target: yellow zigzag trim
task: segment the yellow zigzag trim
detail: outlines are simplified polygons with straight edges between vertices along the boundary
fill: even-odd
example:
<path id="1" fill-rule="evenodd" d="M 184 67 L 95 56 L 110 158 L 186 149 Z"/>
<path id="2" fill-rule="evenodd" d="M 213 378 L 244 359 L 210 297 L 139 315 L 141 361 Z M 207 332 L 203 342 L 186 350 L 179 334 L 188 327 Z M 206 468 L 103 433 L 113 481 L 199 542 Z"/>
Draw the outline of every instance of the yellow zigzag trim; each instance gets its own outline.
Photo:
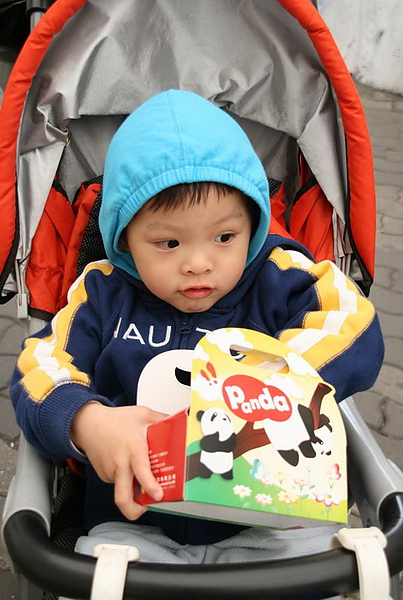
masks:
<path id="1" fill-rule="evenodd" d="M 316 369 L 321 367 L 348 348 L 367 328 L 374 318 L 375 310 L 371 302 L 364 297 L 351 279 L 345 275 L 330 261 L 326 261 L 315 264 L 296 251 L 287 251 L 277 248 L 273 252 L 270 258 L 283 270 L 291 268 L 302 269 L 311 273 L 318 279 L 314 285 L 321 310 L 306 313 L 302 329 L 288 329 L 280 335 L 279 339 L 301 355 Z"/>
<path id="2" fill-rule="evenodd" d="M 65 351 L 69 339 L 70 329 L 76 313 L 82 304 L 86 302 L 87 296 L 84 281 L 85 276 L 90 270 L 97 269 L 108 275 L 112 272 L 113 268 L 111 264 L 106 261 L 89 264 L 81 275 L 70 288 L 68 297 L 69 302 L 54 318 L 52 322 L 52 334 L 44 339 L 30 338 L 26 340 L 24 349 L 18 361 L 18 367 L 23 376 L 22 383 L 33 401 L 40 403 L 58 386 L 67 383 L 75 383 L 88 386 L 90 382 L 88 375 L 78 370 L 72 363 L 73 357 Z"/>

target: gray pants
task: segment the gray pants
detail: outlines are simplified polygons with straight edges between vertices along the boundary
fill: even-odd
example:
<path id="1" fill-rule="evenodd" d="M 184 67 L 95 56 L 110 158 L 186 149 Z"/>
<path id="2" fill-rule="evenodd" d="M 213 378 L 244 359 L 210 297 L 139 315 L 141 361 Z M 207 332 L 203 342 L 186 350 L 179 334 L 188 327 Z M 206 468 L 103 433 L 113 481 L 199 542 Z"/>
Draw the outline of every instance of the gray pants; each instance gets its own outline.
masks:
<path id="1" fill-rule="evenodd" d="M 329 550 L 332 535 L 342 526 L 337 525 L 285 531 L 256 528 L 243 531 L 232 537 L 215 544 L 194 546 L 188 545 L 180 545 L 166 536 L 156 527 L 140 525 L 133 526 L 129 524 L 115 522 L 101 524 L 90 531 L 89 535 L 81 537 L 77 542 L 76 551 L 85 554 L 92 555 L 94 547 L 100 543 L 133 545 L 137 547 L 140 553 L 140 560 L 144 562 L 153 562 L 177 564 L 227 563 L 246 562 L 287 558 L 313 554 Z M 328 600 L 339 600 L 338 596 Z"/>

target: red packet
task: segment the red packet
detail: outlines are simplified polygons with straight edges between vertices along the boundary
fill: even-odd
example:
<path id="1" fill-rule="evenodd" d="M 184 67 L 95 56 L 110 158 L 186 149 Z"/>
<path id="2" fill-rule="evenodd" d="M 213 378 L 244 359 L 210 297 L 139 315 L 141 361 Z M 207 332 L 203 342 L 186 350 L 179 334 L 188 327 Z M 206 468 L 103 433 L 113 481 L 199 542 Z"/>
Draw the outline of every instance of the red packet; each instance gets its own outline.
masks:
<path id="1" fill-rule="evenodd" d="M 164 491 L 164 501 L 171 501 L 183 499 L 184 489 L 186 455 L 184 451 L 186 444 L 187 416 L 188 411 L 184 410 L 180 412 L 152 425 L 148 428 L 147 437 L 149 448 L 149 454 L 152 472 Z M 154 499 L 147 494 L 139 484 L 135 494 L 135 501 L 141 504 L 150 504 L 155 502 Z"/>

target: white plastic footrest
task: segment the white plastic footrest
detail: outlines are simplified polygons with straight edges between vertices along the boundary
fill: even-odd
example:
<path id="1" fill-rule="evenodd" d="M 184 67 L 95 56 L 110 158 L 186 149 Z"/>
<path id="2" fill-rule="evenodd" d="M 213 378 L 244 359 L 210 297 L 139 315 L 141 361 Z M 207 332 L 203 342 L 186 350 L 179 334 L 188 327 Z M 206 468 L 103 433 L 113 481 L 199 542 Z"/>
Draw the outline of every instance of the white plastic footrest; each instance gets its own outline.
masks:
<path id="1" fill-rule="evenodd" d="M 355 552 L 357 561 L 359 577 L 360 595 L 361 600 L 390 600 L 390 577 L 388 565 L 384 549 L 387 544 L 386 536 L 376 527 L 370 527 L 368 528 L 343 528 L 334 536 L 339 543 L 345 548 Z"/>
<path id="2" fill-rule="evenodd" d="M 139 560 L 139 552 L 137 548 L 133 546 L 110 544 L 98 544 L 94 549 L 93 555 L 97 558 L 92 585 L 91 596 L 91 600 L 122 600 L 128 563 Z"/>

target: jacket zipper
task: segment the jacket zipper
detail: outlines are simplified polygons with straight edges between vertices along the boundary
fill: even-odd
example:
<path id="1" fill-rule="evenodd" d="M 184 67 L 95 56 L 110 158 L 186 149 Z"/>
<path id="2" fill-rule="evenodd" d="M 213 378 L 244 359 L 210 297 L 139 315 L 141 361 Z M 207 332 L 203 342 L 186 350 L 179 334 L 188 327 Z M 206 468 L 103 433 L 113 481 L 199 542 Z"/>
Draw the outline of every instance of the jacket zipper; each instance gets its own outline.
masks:
<path id="1" fill-rule="evenodd" d="M 190 319 L 186 313 L 180 313 L 180 324 L 179 331 L 180 337 L 179 344 L 179 348 L 188 348 L 188 337 L 192 330 L 191 324 L 190 323 Z"/>

